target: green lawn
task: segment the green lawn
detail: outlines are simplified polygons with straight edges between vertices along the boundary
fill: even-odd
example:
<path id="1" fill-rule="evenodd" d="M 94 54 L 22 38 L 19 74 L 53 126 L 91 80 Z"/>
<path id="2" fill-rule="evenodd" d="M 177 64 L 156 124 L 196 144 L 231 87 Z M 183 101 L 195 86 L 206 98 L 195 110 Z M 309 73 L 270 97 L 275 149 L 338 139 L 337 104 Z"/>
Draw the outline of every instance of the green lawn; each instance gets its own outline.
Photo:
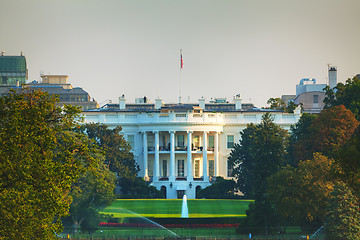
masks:
<path id="1" fill-rule="evenodd" d="M 136 217 L 136 214 L 146 217 L 165 218 L 172 218 L 181 217 L 182 201 L 183 200 L 173 199 L 120 199 L 115 201 L 101 212 L 104 214 L 112 214 L 115 218 Z M 189 218 L 201 218 L 224 217 L 244 217 L 249 204 L 254 200 L 231 200 L 223 199 L 219 200 L 199 199 L 192 200 L 188 200 Z"/>

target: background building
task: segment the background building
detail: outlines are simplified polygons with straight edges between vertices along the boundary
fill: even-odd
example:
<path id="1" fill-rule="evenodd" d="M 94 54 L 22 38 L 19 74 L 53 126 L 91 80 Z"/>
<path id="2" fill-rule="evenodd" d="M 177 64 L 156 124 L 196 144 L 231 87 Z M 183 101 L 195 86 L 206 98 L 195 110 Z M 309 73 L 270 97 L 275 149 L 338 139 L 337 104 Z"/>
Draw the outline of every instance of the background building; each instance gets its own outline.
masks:
<path id="1" fill-rule="evenodd" d="M 73 86 L 67 82 L 68 76 L 64 75 L 41 75 L 42 81 L 40 82 L 34 81 L 30 83 L 27 83 L 27 73 L 28 73 L 25 56 L 5 56 L 3 51 L 0 57 L 0 97 L 9 93 L 10 89 L 18 89 L 24 86 L 35 89 L 39 89 L 52 95 L 57 95 L 59 98 L 59 103 L 56 104 L 60 106 L 67 104 L 80 106 L 82 110 L 97 108 L 99 107 L 97 102 L 93 99 L 90 96 L 86 91 L 79 87 L 71 87 Z"/>
<path id="2" fill-rule="evenodd" d="M 3 51 L 0 57 L 0 85 L 3 86 L 14 86 L 22 84 L 25 84 L 27 79 L 28 74 L 26 64 L 26 60 L 24 56 L 4 56 L 4 52 Z"/>
<path id="3" fill-rule="evenodd" d="M 112 127 L 121 126 L 123 135 L 132 147 L 136 162 L 140 167 L 139 176 L 150 181 L 152 185 L 166 193 L 166 198 L 182 198 L 185 193 L 189 199 L 195 198 L 197 189 L 208 187 L 217 175 L 226 178 L 232 178 L 232 169 L 229 165 L 227 160 L 232 148 L 240 139 L 240 132 L 246 128 L 249 123 L 260 123 L 262 116 L 265 112 L 270 112 L 274 118 L 275 123 L 286 129 L 297 122 L 300 116 L 300 108 L 296 109 L 295 113 L 286 113 L 276 110 L 249 108 L 253 104 L 246 104 L 247 109 L 244 110 L 240 95 L 237 95 L 232 103 L 218 99 L 206 103 L 204 98 L 200 98 L 198 103 L 190 104 L 164 104 L 161 99 L 156 99 L 154 103 L 149 102 L 146 97 L 137 99 L 134 103 L 126 103 L 125 95 L 119 98 L 119 104 L 108 104 L 101 108 L 92 110 L 84 111 L 85 122 L 98 122 L 106 124 Z"/>
<path id="4" fill-rule="evenodd" d="M 329 65 L 328 68 L 328 77 L 329 81 L 328 84 L 317 84 L 316 79 L 312 78 L 307 78 L 301 79 L 299 84 L 296 87 L 296 95 L 283 95 L 282 100 L 287 104 L 290 100 L 293 100 L 295 104 L 301 104 L 303 108 L 303 112 L 310 113 L 319 113 L 323 110 L 324 106 L 325 93 L 324 88 L 329 85 L 330 89 L 336 87 L 337 83 L 337 68 Z M 295 97 L 292 99 L 290 98 L 293 96 Z"/>
<path id="5" fill-rule="evenodd" d="M 68 75 L 41 75 L 42 82 L 34 81 L 25 85 L 32 88 L 40 89 L 53 95 L 57 95 L 59 99 L 58 105 L 62 105 L 67 104 L 80 106 L 82 110 L 93 109 L 99 107 L 98 103 L 93 99 L 91 99 L 90 95 L 86 91 L 79 87 L 72 87 L 72 85 L 68 83 L 67 78 L 68 80 Z"/>

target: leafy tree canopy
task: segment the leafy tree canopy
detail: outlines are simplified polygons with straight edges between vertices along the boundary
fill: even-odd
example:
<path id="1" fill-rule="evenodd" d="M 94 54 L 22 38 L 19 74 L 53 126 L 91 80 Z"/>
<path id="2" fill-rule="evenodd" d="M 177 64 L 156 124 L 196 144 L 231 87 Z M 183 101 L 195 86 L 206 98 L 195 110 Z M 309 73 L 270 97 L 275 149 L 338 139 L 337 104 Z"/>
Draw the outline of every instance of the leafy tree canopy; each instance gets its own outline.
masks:
<path id="1" fill-rule="evenodd" d="M 255 197 L 261 195 L 265 192 L 265 181 L 267 177 L 276 172 L 285 164 L 286 150 L 289 135 L 288 135 L 287 131 L 273 123 L 273 121 L 269 113 L 263 115 L 262 122 L 258 125 L 250 124 L 245 130 L 241 132 L 241 139 L 239 144 L 235 144 L 234 148 L 231 152 L 229 158 L 230 163 L 234 168 L 233 172 L 237 182 L 240 191 L 248 197 Z"/>
<path id="2" fill-rule="evenodd" d="M 350 188 L 343 182 L 337 182 L 332 193 L 332 197 L 329 202 L 328 212 L 325 217 L 326 221 L 326 239 L 333 240 L 341 239 L 346 240 L 358 239 L 360 235 L 360 212 L 359 199 L 355 196 Z"/>
<path id="3" fill-rule="evenodd" d="M 293 102 L 295 101 L 290 101 L 287 103 L 286 103 L 280 98 L 270 98 L 267 102 L 270 106 L 269 108 L 271 109 L 288 112 L 289 113 L 294 113 L 294 111 L 298 105 Z"/>
<path id="4" fill-rule="evenodd" d="M 274 230 L 274 225 L 276 225 L 275 210 L 272 205 L 267 196 L 267 186 L 266 179 L 273 174 L 279 171 L 281 167 L 285 164 L 286 154 L 286 150 L 289 136 L 287 131 L 276 125 L 273 121 L 270 114 L 266 112 L 263 116 L 261 123 L 257 125 L 250 124 L 245 130 L 241 132 L 241 139 L 238 145 L 236 144 L 229 157 L 230 162 L 234 167 L 235 178 L 237 179 L 239 190 L 243 192 L 247 197 L 253 197 L 255 201 L 247 212 L 247 218 L 243 221 L 248 230 L 252 229 L 258 232 L 262 231 L 265 235 Z"/>
<path id="5" fill-rule="evenodd" d="M 239 196 L 235 195 L 236 188 L 236 184 L 234 180 L 225 180 L 225 179 L 221 177 L 216 177 L 216 182 L 209 186 L 205 188 L 200 190 L 198 193 L 198 198 L 215 199 L 228 199 L 239 198 L 237 197 Z"/>
<path id="6" fill-rule="evenodd" d="M 67 218 L 73 221 L 66 221 L 71 222 L 76 232 L 80 227 L 83 232 L 87 231 L 91 232 L 95 230 L 100 222 L 100 217 L 99 210 L 100 210 L 110 204 L 115 198 L 114 191 L 115 189 L 116 175 L 108 169 L 108 165 L 104 163 L 105 159 L 104 154 L 95 143 L 93 140 L 87 139 L 86 142 L 92 150 L 93 162 L 93 167 L 89 168 L 82 174 L 78 181 L 73 183 L 70 194 L 73 199 L 72 203 L 70 206 L 70 217 Z"/>
<path id="7" fill-rule="evenodd" d="M 84 165 L 91 166 L 92 160 L 87 146 L 81 138 L 75 137 L 69 132 L 76 124 L 80 112 L 78 108 L 65 105 L 62 109 L 55 106 L 56 98 L 45 93 L 38 91 L 24 89 L 17 92 L 12 91 L 8 96 L 0 98 L 0 139 L 1 143 L 0 150 L 0 238 L 11 239 L 55 239 L 55 233 L 61 232 L 61 225 L 60 217 L 67 215 L 71 201 L 69 194 L 71 184 L 78 179 L 79 174 L 83 172 Z"/>
<path id="8" fill-rule="evenodd" d="M 347 80 L 345 84 L 339 82 L 335 88 L 336 89 L 332 89 L 328 86 L 325 88 L 326 96 L 324 100 L 325 108 L 330 108 L 330 107 L 343 105 L 352 112 L 353 112 L 358 120 L 360 120 L 360 79 L 357 77 Z"/>
<path id="9" fill-rule="evenodd" d="M 353 113 L 341 105 L 323 110 L 321 114 L 315 119 L 311 119 L 311 117 L 305 115 L 306 117 L 301 119 L 297 125 L 293 129 L 292 139 L 293 155 L 296 161 L 311 159 L 312 154 L 316 152 L 320 152 L 327 156 L 334 157 L 334 155 L 353 134 L 359 123 L 356 119 Z"/>
<path id="10" fill-rule="evenodd" d="M 122 129 L 120 126 L 110 129 L 107 125 L 99 123 L 86 123 L 85 126 L 85 131 L 89 138 L 94 139 L 97 144 L 105 151 L 105 162 L 109 167 L 109 169 L 117 174 L 119 178 L 134 179 L 139 169 L 138 165 L 135 162 L 134 157 L 131 151 L 131 147 L 126 141 L 120 133 Z"/>

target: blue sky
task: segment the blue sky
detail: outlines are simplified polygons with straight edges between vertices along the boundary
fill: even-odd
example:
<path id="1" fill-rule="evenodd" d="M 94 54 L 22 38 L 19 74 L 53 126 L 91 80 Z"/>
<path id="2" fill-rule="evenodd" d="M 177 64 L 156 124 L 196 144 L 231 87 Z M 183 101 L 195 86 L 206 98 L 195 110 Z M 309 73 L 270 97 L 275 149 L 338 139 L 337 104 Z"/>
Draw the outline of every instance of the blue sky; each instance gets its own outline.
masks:
<path id="1" fill-rule="evenodd" d="M 69 74 L 69 82 L 74 86 L 81 86 L 102 105 L 110 100 L 117 102 L 120 95 L 125 94 L 129 103 L 136 97 L 148 96 L 152 100 L 159 96 L 166 102 L 177 102 L 179 97 L 180 67 L 180 49 L 183 49 L 184 67 L 182 73 L 182 84 L 183 102 L 196 102 L 202 95 L 206 98 L 225 97 L 231 100 L 233 96 L 240 93 L 244 102 L 252 102 L 259 107 L 266 106 L 266 101 L 271 97 L 279 97 L 283 94 L 295 94 L 295 87 L 302 78 L 316 78 L 318 83 L 327 83 L 327 64 L 332 64 L 338 67 L 338 80 L 343 82 L 348 78 L 360 73 L 360 33 L 358 25 L 360 21 L 360 1 L 356 0 L 236 0 L 113 0 L 58 0 L 1 0 L 0 28 L 1 32 L 0 47 L 8 55 L 18 55 L 22 50 L 27 58 L 29 73 L 29 80 L 40 80 L 40 70 L 47 74 Z"/>

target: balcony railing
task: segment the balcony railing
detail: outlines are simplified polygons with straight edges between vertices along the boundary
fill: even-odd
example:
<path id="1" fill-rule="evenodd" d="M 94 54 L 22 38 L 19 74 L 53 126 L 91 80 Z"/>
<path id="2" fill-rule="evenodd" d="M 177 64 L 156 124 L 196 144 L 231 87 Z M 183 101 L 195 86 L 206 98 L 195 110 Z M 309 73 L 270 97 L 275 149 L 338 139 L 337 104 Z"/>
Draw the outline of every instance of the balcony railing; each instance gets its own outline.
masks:
<path id="1" fill-rule="evenodd" d="M 175 151 L 186 151 L 187 150 L 187 146 L 176 146 L 175 149 Z"/>
<path id="2" fill-rule="evenodd" d="M 186 181 L 187 179 L 187 177 L 185 176 L 177 176 L 176 179 L 176 181 Z"/>

